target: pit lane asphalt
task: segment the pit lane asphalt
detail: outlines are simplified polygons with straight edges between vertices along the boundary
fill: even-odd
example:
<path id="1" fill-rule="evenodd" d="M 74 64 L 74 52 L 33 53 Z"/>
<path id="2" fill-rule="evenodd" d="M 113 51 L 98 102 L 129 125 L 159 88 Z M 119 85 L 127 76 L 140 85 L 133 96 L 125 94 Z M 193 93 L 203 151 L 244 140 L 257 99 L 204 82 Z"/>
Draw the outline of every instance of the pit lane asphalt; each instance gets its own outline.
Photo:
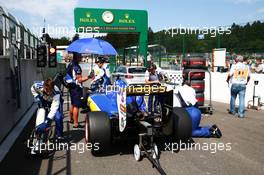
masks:
<path id="1" fill-rule="evenodd" d="M 208 144 L 221 143 L 226 144 L 231 143 L 231 151 L 219 151 L 212 153 L 214 149 L 210 151 L 195 150 L 174 152 L 168 151 L 162 151 L 160 161 L 165 172 L 170 175 L 177 174 L 192 175 L 190 174 L 201 175 L 219 174 L 228 175 L 241 174 L 245 175 L 249 174 L 260 175 L 264 174 L 264 111 L 247 110 L 245 119 L 239 119 L 227 114 L 228 105 L 214 102 L 214 106 L 215 110 L 213 115 L 203 117 L 202 121 L 202 125 L 215 123 L 221 128 L 223 135 L 222 139 L 208 138 L 204 138 L 194 139 L 195 142 L 204 145 Z M 125 175 L 159 174 L 157 170 L 153 168 L 150 162 L 145 158 L 140 162 L 135 161 L 133 155 L 133 146 L 128 143 L 124 143 L 120 146 L 114 149 L 113 153 L 109 155 L 98 157 L 91 156 L 90 150 L 83 153 L 68 150 L 58 151 L 50 158 L 44 159 L 25 156 L 25 147 L 23 143 L 30 129 L 24 131 L 0 166 L 0 170 L 1 174 L 22 174 L 29 175 L 42 174 L 40 175 L 52 174 L 56 175 L 59 174 L 76 175 L 80 174 L 113 175 Z M 73 131 L 71 126 L 68 122 L 68 117 L 64 118 L 64 127 L 66 139 L 70 142 L 80 143 L 84 143 L 84 131 Z M 84 121 L 84 115 L 81 114 L 80 121 Z M 69 116 L 67 111 L 64 116 Z M 118 154 L 123 151 L 122 155 Z"/>

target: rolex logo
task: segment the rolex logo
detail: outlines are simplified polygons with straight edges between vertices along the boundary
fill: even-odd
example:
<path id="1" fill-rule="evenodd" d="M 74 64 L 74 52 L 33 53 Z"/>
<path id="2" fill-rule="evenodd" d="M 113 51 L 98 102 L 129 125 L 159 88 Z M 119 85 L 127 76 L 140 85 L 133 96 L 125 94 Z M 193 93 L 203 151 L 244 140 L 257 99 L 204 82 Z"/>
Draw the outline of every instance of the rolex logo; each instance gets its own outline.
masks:
<path id="1" fill-rule="evenodd" d="M 89 12 L 87 12 L 86 15 L 87 18 L 90 18 L 91 17 L 91 13 Z"/>
<path id="2" fill-rule="evenodd" d="M 129 18 L 129 14 L 125 14 L 125 18 L 128 19 Z"/>

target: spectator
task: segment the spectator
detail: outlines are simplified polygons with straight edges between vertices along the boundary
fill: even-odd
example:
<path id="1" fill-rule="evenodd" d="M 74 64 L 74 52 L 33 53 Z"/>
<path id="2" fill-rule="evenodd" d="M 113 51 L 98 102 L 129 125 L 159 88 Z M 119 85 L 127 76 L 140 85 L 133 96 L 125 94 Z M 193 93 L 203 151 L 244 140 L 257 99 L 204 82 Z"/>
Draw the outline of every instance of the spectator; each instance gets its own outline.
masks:
<path id="1" fill-rule="evenodd" d="M 150 64 L 153 62 L 152 57 L 152 56 L 148 51 L 147 56 L 147 65 L 150 66 Z"/>
<path id="2" fill-rule="evenodd" d="M 236 114 L 235 109 L 235 103 L 237 95 L 239 95 L 239 104 L 238 117 L 243 118 L 245 117 L 245 100 L 246 86 L 248 82 L 250 79 L 250 71 L 249 67 L 245 64 L 242 62 L 244 61 L 243 56 L 239 55 L 238 55 L 236 59 L 236 64 L 232 65 L 231 69 L 226 81 L 229 83 L 230 81 L 231 83 L 231 94 L 230 105 L 229 114 L 234 115 Z"/>
<path id="3" fill-rule="evenodd" d="M 256 61 L 257 63 L 257 67 L 253 67 L 252 69 L 257 73 L 264 73 L 264 63 L 262 63 L 262 59 L 260 58 L 259 57 Z"/>

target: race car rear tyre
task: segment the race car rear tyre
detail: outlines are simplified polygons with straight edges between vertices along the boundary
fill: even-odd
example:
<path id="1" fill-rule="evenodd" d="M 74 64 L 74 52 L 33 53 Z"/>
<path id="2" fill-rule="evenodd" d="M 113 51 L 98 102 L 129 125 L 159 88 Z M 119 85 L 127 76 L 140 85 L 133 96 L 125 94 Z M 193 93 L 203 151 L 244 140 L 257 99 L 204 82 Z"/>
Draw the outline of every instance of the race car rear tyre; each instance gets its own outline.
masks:
<path id="1" fill-rule="evenodd" d="M 186 141 L 191 138 L 192 134 L 192 122 L 190 117 L 188 113 L 185 108 L 178 107 L 174 107 L 172 113 L 171 118 L 172 116 L 173 122 L 173 138 L 176 142 L 177 141 L 181 140 Z"/>
<path id="2" fill-rule="evenodd" d="M 97 154 L 105 151 L 110 147 L 111 143 L 111 124 L 110 120 L 105 112 L 97 111 L 99 112 L 89 112 L 87 115 L 87 117 L 89 122 L 87 127 L 89 131 L 84 133 L 88 134 L 87 137 L 86 137 L 93 146 L 92 149 L 92 153 L 93 155 L 97 155 Z"/>
<path id="3" fill-rule="evenodd" d="M 90 139 L 88 138 L 90 138 L 89 133 L 89 120 L 87 116 L 85 119 L 85 142 L 88 143 L 89 143 Z"/>

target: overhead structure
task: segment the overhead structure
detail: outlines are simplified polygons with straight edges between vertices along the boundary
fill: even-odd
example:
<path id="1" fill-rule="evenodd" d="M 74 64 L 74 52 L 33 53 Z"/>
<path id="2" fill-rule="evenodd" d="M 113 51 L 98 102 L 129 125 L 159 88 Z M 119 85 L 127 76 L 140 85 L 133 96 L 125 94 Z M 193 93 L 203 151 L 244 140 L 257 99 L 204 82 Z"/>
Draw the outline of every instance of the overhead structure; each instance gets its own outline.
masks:
<path id="1" fill-rule="evenodd" d="M 77 32 L 94 33 L 139 33 L 139 54 L 144 57 L 146 63 L 147 52 L 148 34 L 148 15 L 147 11 L 143 10 L 130 10 L 110 9 L 106 9 L 84 8 L 74 8 L 74 15 L 75 27 Z"/>

